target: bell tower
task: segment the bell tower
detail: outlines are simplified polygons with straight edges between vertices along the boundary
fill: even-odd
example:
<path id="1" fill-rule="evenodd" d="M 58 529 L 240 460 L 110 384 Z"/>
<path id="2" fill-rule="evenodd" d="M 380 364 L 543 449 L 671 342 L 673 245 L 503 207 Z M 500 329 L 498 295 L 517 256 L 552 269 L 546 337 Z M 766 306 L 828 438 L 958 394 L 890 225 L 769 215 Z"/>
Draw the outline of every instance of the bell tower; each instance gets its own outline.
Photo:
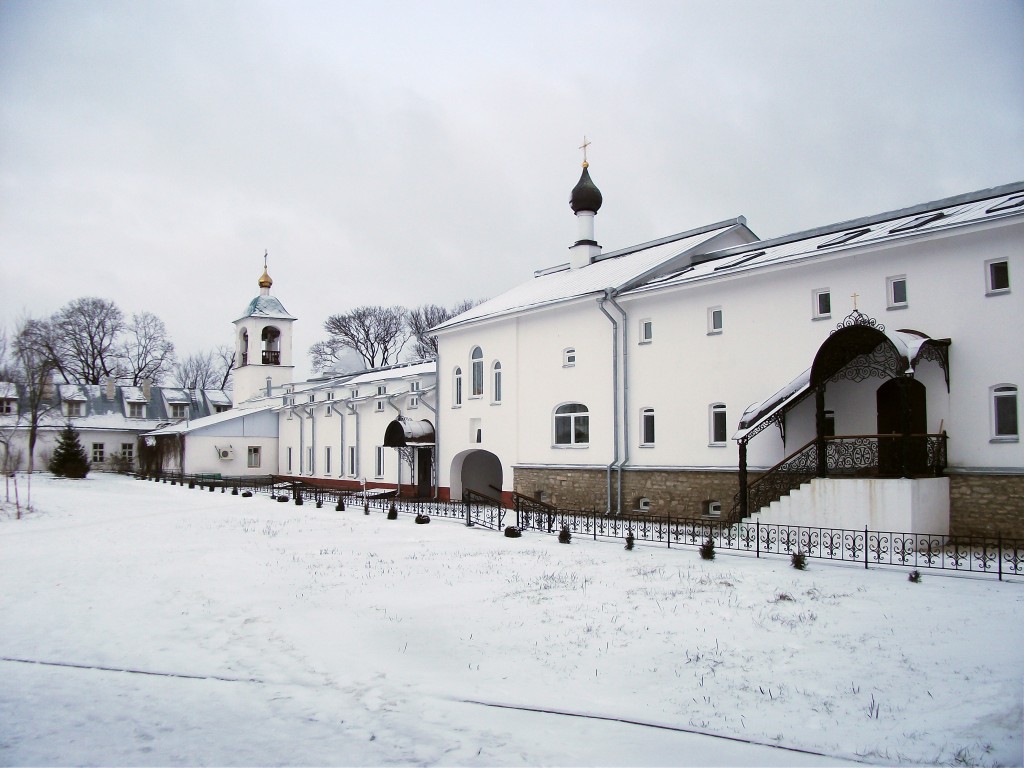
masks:
<path id="1" fill-rule="evenodd" d="M 242 316 L 235 320 L 235 353 L 233 402 L 235 406 L 249 399 L 266 393 L 269 380 L 271 386 L 279 386 L 293 381 L 294 367 L 293 363 L 292 326 L 296 318 L 290 315 L 276 297 L 269 295 L 273 282 L 268 273 L 265 253 L 264 271 L 258 281 L 260 294 L 252 299 Z"/>

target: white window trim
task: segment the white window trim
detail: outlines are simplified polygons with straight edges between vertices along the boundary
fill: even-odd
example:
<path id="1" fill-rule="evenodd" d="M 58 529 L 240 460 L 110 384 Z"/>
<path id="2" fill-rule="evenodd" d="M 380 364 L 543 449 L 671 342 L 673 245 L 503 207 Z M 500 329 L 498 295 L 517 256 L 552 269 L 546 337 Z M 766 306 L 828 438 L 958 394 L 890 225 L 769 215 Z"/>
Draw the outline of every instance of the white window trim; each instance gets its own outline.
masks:
<path id="1" fill-rule="evenodd" d="M 812 290 L 812 320 L 822 320 L 831 318 L 831 293 L 830 288 L 826 287 Z M 826 313 L 819 312 L 819 297 L 826 294 L 829 295 L 830 311 Z"/>
<path id="2" fill-rule="evenodd" d="M 1002 257 L 988 260 L 985 263 L 985 272 L 986 296 L 996 296 L 1010 293 L 1012 284 L 1009 279 L 1009 258 Z M 1008 285 L 1004 288 L 992 288 L 992 277 L 991 266 L 999 263 L 1005 263 L 1007 266 L 1007 279 Z"/>
<path id="3" fill-rule="evenodd" d="M 655 409 L 651 407 L 641 408 L 639 424 L 640 425 L 639 446 L 642 448 L 650 448 L 655 447 L 657 434 Z M 646 431 L 645 417 L 649 414 L 654 422 L 654 441 L 645 441 Z"/>
<path id="4" fill-rule="evenodd" d="M 890 276 L 886 278 L 886 298 L 888 310 L 898 310 L 907 308 L 909 305 L 909 296 L 908 283 L 906 274 Z M 902 302 L 896 302 L 894 299 L 894 284 L 899 281 L 903 281 L 904 285 L 904 291 L 906 295 L 906 300 Z"/>
<path id="5" fill-rule="evenodd" d="M 386 459 L 383 446 L 375 446 L 375 463 L 374 467 L 375 475 L 375 479 L 382 479 L 385 477 L 386 469 Z"/>
<path id="6" fill-rule="evenodd" d="M 503 396 L 504 380 L 504 370 L 499 359 L 492 362 L 491 371 L 491 405 L 501 405 Z"/>
<path id="7" fill-rule="evenodd" d="M 561 450 L 588 449 L 590 446 L 590 427 L 589 418 L 591 414 L 589 407 L 578 401 L 562 402 L 554 408 L 551 413 L 551 425 L 552 429 L 551 438 L 553 448 Z M 570 423 L 570 433 L 571 441 L 568 443 L 557 443 L 557 435 L 556 418 L 559 416 L 558 409 L 567 405 L 580 405 L 587 409 L 585 412 L 579 412 L 564 415 L 569 417 Z M 585 413 L 588 419 L 588 435 L 586 443 L 580 443 L 575 441 L 575 422 L 576 418 L 583 415 Z"/>
<path id="8" fill-rule="evenodd" d="M 651 318 L 645 318 L 640 320 L 639 333 L 639 339 L 638 344 L 651 344 L 653 340 L 653 322 Z"/>
<path id="9" fill-rule="evenodd" d="M 723 333 L 724 325 L 724 312 L 721 305 L 707 308 L 707 335 L 719 335 Z M 715 312 L 719 313 L 719 325 L 716 329 L 714 322 Z"/>
<path id="10" fill-rule="evenodd" d="M 575 347 L 568 347 L 563 350 L 563 368 L 575 367 L 576 363 L 577 351 Z"/>
<path id="11" fill-rule="evenodd" d="M 452 408 L 462 408 L 464 394 L 463 389 L 463 373 L 460 365 L 455 367 L 452 376 Z"/>
<path id="12" fill-rule="evenodd" d="M 709 427 L 709 447 L 726 447 L 728 444 L 728 436 L 727 407 L 725 403 L 717 402 L 709 405 L 708 409 Z M 725 439 L 722 441 L 715 441 L 715 413 L 720 411 L 726 414 L 726 420 Z"/>
<path id="13" fill-rule="evenodd" d="M 990 443 L 1016 443 L 1020 441 L 1020 388 L 1010 383 L 1000 383 L 989 388 L 990 436 Z M 996 426 L 996 402 L 999 397 L 1008 398 L 1012 397 L 1016 400 L 1017 412 L 1017 434 L 997 435 Z M 1013 388 L 1013 393 L 999 393 L 998 389 Z"/>
<path id="14" fill-rule="evenodd" d="M 261 468 L 261 457 L 262 455 L 261 446 L 247 446 L 247 468 Z M 255 457 L 255 463 L 252 461 Z"/>

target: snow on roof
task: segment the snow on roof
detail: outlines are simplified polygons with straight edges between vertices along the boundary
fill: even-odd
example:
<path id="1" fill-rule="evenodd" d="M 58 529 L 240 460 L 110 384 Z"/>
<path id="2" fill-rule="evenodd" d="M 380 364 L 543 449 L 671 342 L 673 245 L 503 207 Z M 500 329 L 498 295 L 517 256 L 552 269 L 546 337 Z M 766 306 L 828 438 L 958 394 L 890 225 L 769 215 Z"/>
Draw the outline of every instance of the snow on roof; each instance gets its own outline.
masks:
<path id="1" fill-rule="evenodd" d="M 216 405 L 226 405 L 230 406 L 232 403 L 230 396 L 222 390 L 211 390 L 204 390 L 204 393 L 211 404 Z"/>
<path id="2" fill-rule="evenodd" d="M 71 384 L 59 384 L 58 389 L 60 399 L 64 401 L 88 401 L 89 395 L 85 385 Z"/>
<path id="3" fill-rule="evenodd" d="M 473 308 L 438 326 L 433 330 L 442 330 L 476 320 L 554 303 L 601 292 L 608 288 L 620 289 L 639 277 L 661 267 L 667 268 L 672 259 L 680 257 L 729 228 L 743 225 L 743 218 L 723 222 L 607 254 L 597 258 L 592 263 L 577 269 L 569 269 L 567 265 L 537 272 L 533 279 Z"/>
<path id="4" fill-rule="evenodd" d="M 122 395 L 125 401 L 131 403 L 148 402 L 141 387 L 127 386 L 122 386 L 121 388 Z"/>
<path id="5" fill-rule="evenodd" d="M 786 236 L 728 248 L 711 255 L 711 259 L 669 277 L 651 280 L 631 291 L 636 292 L 699 281 L 724 275 L 833 254 L 847 250 L 945 231 L 969 224 L 1024 214 L 1024 181 L 1012 184 L 831 225 Z"/>
<path id="6" fill-rule="evenodd" d="M 10 382 L 0 382 L 0 399 L 14 399 L 18 397 L 17 388 L 15 384 Z"/>
<path id="7" fill-rule="evenodd" d="M 268 295 L 259 295 L 251 301 L 242 315 L 239 320 L 249 317 L 256 317 L 272 319 L 288 319 L 292 320 L 296 319 L 287 312 L 277 297 Z"/>
<path id="8" fill-rule="evenodd" d="M 405 379 L 434 374 L 436 370 L 436 362 L 432 361 L 418 361 L 375 369 L 368 370 L 357 374 L 353 377 L 337 382 L 347 386 L 386 380 Z"/>
<path id="9" fill-rule="evenodd" d="M 183 421 L 154 430 L 147 434 L 154 435 L 187 434 L 191 432 L 217 424 L 272 410 L 278 403 L 265 401 L 251 407 L 241 406 L 230 410 L 200 418 Z"/>
<path id="10" fill-rule="evenodd" d="M 166 401 L 170 403 L 191 403 L 192 399 L 190 394 L 186 389 L 172 388 L 166 388 L 166 387 L 161 390 Z"/>

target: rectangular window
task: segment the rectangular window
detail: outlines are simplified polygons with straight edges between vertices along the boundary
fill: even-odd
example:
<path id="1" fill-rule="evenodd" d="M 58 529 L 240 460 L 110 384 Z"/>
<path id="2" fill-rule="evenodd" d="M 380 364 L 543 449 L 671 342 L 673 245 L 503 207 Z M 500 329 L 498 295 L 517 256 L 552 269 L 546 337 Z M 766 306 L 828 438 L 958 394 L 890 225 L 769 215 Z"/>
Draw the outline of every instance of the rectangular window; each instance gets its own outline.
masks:
<path id="1" fill-rule="evenodd" d="M 325 410 L 325 417 L 331 417 L 333 414 L 333 407 L 334 406 L 328 405 Z"/>
<path id="2" fill-rule="evenodd" d="M 1009 292 L 1010 287 L 1008 261 L 1004 259 L 990 261 L 986 263 L 986 293 L 989 295 Z"/>
<path id="3" fill-rule="evenodd" d="M 377 387 L 377 394 L 378 396 L 382 396 L 386 394 L 387 390 L 386 386 L 382 385 Z"/>
<path id="4" fill-rule="evenodd" d="M 410 409 L 414 409 L 418 408 L 419 398 L 414 396 L 409 398 L 408 407 Z"/>
<path id="5" fill-rule="evenodd" d="M 353 477 L 357 475 L 357 455 L 355 446 L 350 446 L 348 449 L 348 457 L 349 475 Z"/>
<path id="6" fill-rule="evenodd" d="M 653 321 L 649 319 L 641 320 L 640 327 L 640 338 L 639 343 L 643 344 L 652 342 L 653 338 Z"/>
<path id="7" fill-rule="evenodd" d="M 129 403 L 129 418 L 144 418 L 144 403 L 131 402 L 133 403 Z"/>
<path id="8" fill-rule="evenodd" d="M 334 399 L 334 392 L 329 390 L 326 394 L 326 400 L 329 401 L 333 401 Z"/>
<path id="9" fill-rule="evenodd" d="M 421 383 L 418 381 L 411 381 L 410 384 L 410 392 L 416 392 L 420 391 Z"/>
<path id="10" fill-rule="evenodd" d="M 12 400 L 0 400 L 0 413 L 5 415 L 14 414 L 15 410 L 14 406 L 16 401 Z"/>
<path id="11" fill-rule="evenodd" d="M 171 418 L 180 419 L 186 418 L 187 414 L 187 405 L 182 403 L 172 403 L 170 407 L 170 414 Z"/>
<path id="12" fill-rule="evenodd" d="M 831 311 L 830 290 L 826 288 L 813 291 L 813 315 L 814 319 L 822 319 L 830 317 Z"/>
<path id="13" fill-rule="evenodd" d="M 836 436 L 835 425 L 835 414 L 833 410 L 826 410 L 824 413 L 824 436 Z"/>
<path id="14" fill-rule="evenodd" d="M 727 422 L 726 405 L 718 403 L 711 406 L 710 440 L 711 446 L 724 446 L 727 441 Z"/>
<path id="15" fill-rule="evenodd" d="M 357 387 L 350 390 L 350 397 L 355 400 L 359 396 Z"/>
<path id="16" fill-rule="evenodd" d="M 121 443 L 121 457 L 130 463 L 134 461 L 134 443 Z"/>
<path id="17" fill-rule="evenodd" d="M 908 300 L 907 281 L 905 276 L 901 275 L 887 278 L 887 300 L 889 309 L 894 309 L 905 308 L 908 304 Z"/>
<path id="18" fill-rule="evenodd" d="M 306 473 L 311 475 L 314 474 L 315 467 L 314 458 L 314 451 L 313 447 L 307 447 L 306 464 Z"/>
<path id="19" fill-rule="evenodd" d="M 331 475 L 331 461 L 332 457 L 331 452 L 331 446 L 325 446 L 324 463 L 324 475 Z"/>
<path id="20" fill-rule="evenodd" d="M 655 442 L 655 414 L 653 408 L 647 408 L 642 411 L 642 433 L 641 442 L 643 445 L 652 446 Z"/>
<path id="21" fill-rule="evenodd" d="M 293 451 L 292 447 L 287 447 L 286 452 L 286 462 L 287 470 L 290 474 L 292 472 L 293 464 Z"/>
<path id="22" fill-rule="evenodd" d="M 91 460 L 93 464 L 102 464 L 105 459 L 105 445 L 102 443 L 92 443 L 91 448 Z"/>
<path id="23" fill-rule="evenodd" d="M 995 386 L 992 391 L 993 401 L 993 408 L 994 440 L 1016 441 L 1019 437 L 1017 387 L 1011 385 Z"/>
<path id="24" fill-rule="evenodd" d="M 313 403 L 316 401 L 316 397 L 315 393 L 312 393 L 308 395 L 308 401 L 309 403 Z"/>
<path id="25" fill-rule="evenodd" d="M 248 446 L 247 451 L 247 464 L 248 468 L 259 468 L 261 465 L 261 446 Z"/>
<path id="26" fill-rule="evenodd" d="M 712 307 L 707 310 L 708 326 L 708 334 L 718 334 L 722 333 L 723 327 L 723 311 L 721 307 Z"/>
<path id="27" fill-rule="evenodd" d="M 67 402 L 67 415 L 70 417 L 83 417 L 85 414 L 85 402 Z"/>
<path id="28" fill-rule="evenodd" d="M 576 352 L 575 348 L 568 348 L 563 351 L 563 367 L 571 367 L 575 365 L 576 361 Z"/>
<path id="29" fill-rule="evenodd" d="M 376 411 L 379 412 L 383 412 L 385 407 L 384 401 L 383 400 L 380 400 L 376 401 Z"/>
<path id="30" fill-rule="evenodd" d="M 385 448 L 382 446 L 377 446 L 375 450 L 375 477 L 380 478 L 384 478 L 385 468 Z"/>

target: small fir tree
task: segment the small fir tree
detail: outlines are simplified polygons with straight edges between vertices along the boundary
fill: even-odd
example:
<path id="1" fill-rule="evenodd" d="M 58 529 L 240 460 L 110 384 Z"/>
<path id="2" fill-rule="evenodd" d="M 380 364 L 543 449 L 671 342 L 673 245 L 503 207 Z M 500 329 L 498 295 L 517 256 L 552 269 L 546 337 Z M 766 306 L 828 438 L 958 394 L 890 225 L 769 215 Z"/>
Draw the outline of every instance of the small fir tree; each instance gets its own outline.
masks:
<path id="1" fill-rule="evenodd" d="M 571 542 L 571 534 L 569 528 L 567 524 L 563 524 L 558 536 L 559 543 L 567 544 Z"/>
<path id="2" fill-rule="evenodd" d="M 90 467 L 87 455 L 79 440 L 78 433 L 69 422 L 60 434 L 49 464 L 50 471 L 57 476 L 73 478 L 83 478 L 88 474 Z"/>
<path id="3" fill-rule="evenodd" d="M 806 560 L 806 556 L 802 551 L 798 551 L 791 554 L 791 563 L 792 567 L 798 570 L 805 570 L 807 565 Z"/>
<path id="4" fill-rule="evenodd" d="M 715 556 L 715 547 L 713 539 L 709 537 L 704 544 L 701 545 L 699 549 L 702 559 L 709 560 L 714 560 Z"/>

